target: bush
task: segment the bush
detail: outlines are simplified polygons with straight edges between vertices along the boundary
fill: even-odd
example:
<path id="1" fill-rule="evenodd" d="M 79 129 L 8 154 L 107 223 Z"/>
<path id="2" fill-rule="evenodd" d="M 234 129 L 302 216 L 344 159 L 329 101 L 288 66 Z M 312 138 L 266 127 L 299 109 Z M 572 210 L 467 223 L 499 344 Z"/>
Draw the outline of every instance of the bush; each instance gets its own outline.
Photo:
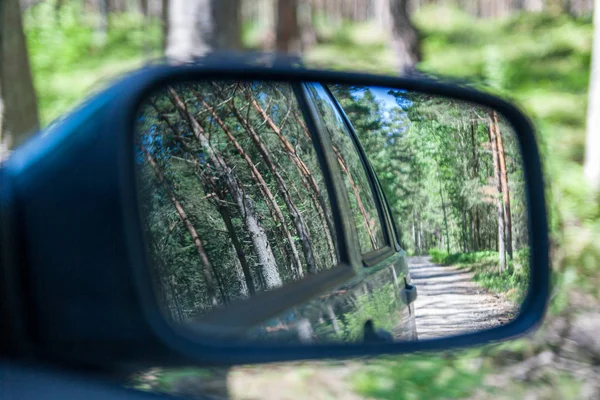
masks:
<path id="1" fill-rule="evenodd" d="M 459 264 L 471 264 L 484 262 L 487 264 L 493 263 L 498 264 L 498 253 L 494 251 L 486 251 L 467 253 L 448 253 L 436 248 L 429 250 L 429 253 L 434 263 L 446 265 Z"/>

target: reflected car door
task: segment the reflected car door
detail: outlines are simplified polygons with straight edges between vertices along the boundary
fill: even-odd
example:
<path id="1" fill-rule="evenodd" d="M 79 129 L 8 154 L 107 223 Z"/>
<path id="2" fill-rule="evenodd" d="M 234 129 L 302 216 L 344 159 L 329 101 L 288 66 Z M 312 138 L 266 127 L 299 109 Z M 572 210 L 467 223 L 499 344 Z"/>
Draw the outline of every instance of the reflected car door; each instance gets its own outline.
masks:
<path id="1" fill-rule="evenodd" d="M 327 308 L 337 311 L 333 317 L 341 320 L 346 330 L 344 334 L 345 340 L 355 340 L 360 338 L 364 322 L 370 318 L 376 327 L 389 331 L 396 340 L 416 340 L 416 331 L 414 306 L 405 304 L 402 297 L 405 281 L 409 284 L 410 280 L 406 253 L 401 249 L 390 211 L 377 178 L 365 154 L 351 123 L 337 101 L 325 86 L 317 83 L 303 84 L 305 95 L 316 111 L 317 125 L 321 131 L 320 135 L 327 135 L 339 167 L 336 178 L 343 181 L 342 187 L 346 189 L 351 209 L 347 211 L 352 217 L 364 267 L 359 274 L 338 293 Z"/>

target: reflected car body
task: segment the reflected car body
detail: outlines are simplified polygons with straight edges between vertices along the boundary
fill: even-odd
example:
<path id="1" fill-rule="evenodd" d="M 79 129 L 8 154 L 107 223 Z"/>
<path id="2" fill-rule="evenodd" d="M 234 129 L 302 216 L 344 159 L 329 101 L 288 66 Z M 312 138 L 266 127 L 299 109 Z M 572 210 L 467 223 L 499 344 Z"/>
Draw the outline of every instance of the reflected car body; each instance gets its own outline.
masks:
<path id="1" fill-rule="evenodd" d="M 407 255 L 400 246 L 397 230 L 387 201 L 376 176 L 362 148 L 351 122 L 330 90 L 325 89 L 324 93 L 332 99 L 336 107 L 335 111 L 346 125 L 348 134 L 354 143 L 362 159 L 366 175 L 370 178 L 371 189 L 388 236 L 389 245 L 375 251 L 363 255 L 363 267 L 353 279 L 332 291 L 267 322 L 249 333 L 250 338 L 257 340 L 310 343 L 339 341 L 344 342 L 355 342 L 364 340 L 366 322 L 371 320 L 376 329 L 382 329 L 390 334 L 395 341 L 404 341 L 417 340 L 417 334 L 414 305 L 417 290 L 409 285 L 411 281 Z M 318 124 L 318 131 L 312 134 L 326 135 L 325 128 L 322 124 Z M 304 84 L 302 89 L 308 92 L 309 84 Z M 344 214 L 350 215 L 352 210 L 343 210 Z M 407 296 L 407 288 L 411 288 L 413 292 Z M 311 96 L 305 96 L 310 100 Z"/>

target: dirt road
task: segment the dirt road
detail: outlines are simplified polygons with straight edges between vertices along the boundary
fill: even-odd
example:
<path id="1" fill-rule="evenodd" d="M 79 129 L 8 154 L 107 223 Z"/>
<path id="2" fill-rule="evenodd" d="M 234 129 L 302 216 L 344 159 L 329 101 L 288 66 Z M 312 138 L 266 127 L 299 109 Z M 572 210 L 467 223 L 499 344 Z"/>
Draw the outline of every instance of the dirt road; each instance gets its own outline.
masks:
<path id="1" fill-rule="evenodd" d="M 488 292 L 472 280 L 473 273 L 468 270 L 453 266 L 445 266 L 433 264 L 429 257 L 409 257 L 409 268 L 413 285 L 417 286 L 418 296 L 415 305 L 416 322 L 419 339 L 423 339 L 454 335 L 467 332 L 471 332 L 504 324 L 510 321 L 516 311 L 514 305 L 501 296 Z"/>

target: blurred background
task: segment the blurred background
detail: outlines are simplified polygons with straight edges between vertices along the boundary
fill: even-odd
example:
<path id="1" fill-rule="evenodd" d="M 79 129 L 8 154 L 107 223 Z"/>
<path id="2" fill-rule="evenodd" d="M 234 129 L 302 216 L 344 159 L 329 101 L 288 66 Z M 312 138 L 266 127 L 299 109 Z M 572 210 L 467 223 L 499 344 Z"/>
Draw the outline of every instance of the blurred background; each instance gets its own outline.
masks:
<path id="1" fill-rule="evenodd" d="M 238 367 L 227 370 L 190 369 L 173 371 L 159 368 L 133 376 L 127 385 L 145 390 L 174 392 L 192 397 L 200 393 L 237 399 L 340 398 L 410 399 L 415 398 L 530 398 L 535 399 L 600 398 L 600 288 L 600 212 L 598 190 L 600 179 L 600 107 L 595 92 L 600 90 L 590 79 L 594 31 L 593 8 L 600 1 L 584 0 L 185 0 L 2 0 L 0 7 L 0 151 L 6 158 L 10 150 L 121 74 L 166 56 L 183 62 L 216 50 L 283 52 L 300 56 L 307 66 L 388 74 L 425 74 L 467 79 L 481 88 L 506 97 L 522 106 L 535 122 L 543 158 L 549 207 L 552 248 L 552 296 L 547 318 L 539 331 L 516 341 L 443 354 L 421 354 L 339 362 L 301 363 Z"/>

